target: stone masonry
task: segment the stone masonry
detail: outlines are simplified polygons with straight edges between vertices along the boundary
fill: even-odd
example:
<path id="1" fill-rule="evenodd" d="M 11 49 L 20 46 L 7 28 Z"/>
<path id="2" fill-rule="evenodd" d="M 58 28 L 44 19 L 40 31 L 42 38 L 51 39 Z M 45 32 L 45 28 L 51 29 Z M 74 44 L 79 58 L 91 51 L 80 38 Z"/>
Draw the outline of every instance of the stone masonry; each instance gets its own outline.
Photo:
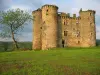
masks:
<path id="1" fill-rule="evenodd" d="M 80 16 L 76 17 L 76 13 L 75 15 L 74 13 L 72 18 L 69 13 L 59 12 L 58 11 L 58 7 L 54 5 L 45 5 L 40 8 L 42 9 L 38 9 L 32 12 L 34 20 L 33 21 L 33 49 L 39 49 L 46 50 L 50 48 L 63 47 L 91 47 L 96 46 L 96 34 L 95 17 L 95 11 L 93 10 L 82 11 L 82 9 L 80 9 L 79 14 L 79 15 Z"/>

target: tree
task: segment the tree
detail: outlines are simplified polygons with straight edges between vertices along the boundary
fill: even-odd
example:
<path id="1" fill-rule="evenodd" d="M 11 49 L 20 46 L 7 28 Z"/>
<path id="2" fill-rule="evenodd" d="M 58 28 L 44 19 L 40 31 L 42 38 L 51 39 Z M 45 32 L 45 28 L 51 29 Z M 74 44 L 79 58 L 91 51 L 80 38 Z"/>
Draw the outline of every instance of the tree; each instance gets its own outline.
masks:
<path id="1" fill-rule="evenodd" d="M 17 42 L 15 35 L 17 35 L 18 32 L 23 29 L 24 25 L 28 23 L 30 23 L 28 22 L 32 20 L 32 17 L 28 12 L 21 10 L 18 8 L 19 9 L 14 9 L 16 10 L 12 9 L 7 11 L 1 11 L 0 14 L 0 24 L 1 22 L 0 28 L 1 32 L 0 30 L 1 34 L 0 32 L 1 37 L 6 38 L 11 37 L 13 41 L 14 45 L 14 46 L 17 50 L 19 48 Z"/>

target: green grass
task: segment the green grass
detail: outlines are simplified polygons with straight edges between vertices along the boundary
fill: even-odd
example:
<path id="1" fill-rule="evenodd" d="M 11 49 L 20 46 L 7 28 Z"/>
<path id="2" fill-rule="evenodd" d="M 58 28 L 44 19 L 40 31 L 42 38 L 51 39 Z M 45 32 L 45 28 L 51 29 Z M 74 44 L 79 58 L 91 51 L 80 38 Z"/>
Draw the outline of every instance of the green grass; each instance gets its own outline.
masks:
<path id="1" fill-rule="evenodd" d="M 11 52 L 1 52 L 0 55 L 0 75 L 100 75 L 100 47 L 95 47 L 93 48 L 63 48 L 53 49 L 46 51 L 27 51 Z"/>

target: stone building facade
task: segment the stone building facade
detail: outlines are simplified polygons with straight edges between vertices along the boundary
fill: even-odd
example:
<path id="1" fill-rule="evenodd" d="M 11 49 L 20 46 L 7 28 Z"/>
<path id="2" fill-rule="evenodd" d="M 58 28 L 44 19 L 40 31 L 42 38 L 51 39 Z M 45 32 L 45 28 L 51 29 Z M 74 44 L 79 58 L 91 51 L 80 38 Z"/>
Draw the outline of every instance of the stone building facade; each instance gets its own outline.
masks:
<path id="1" fill-rule="evenodd" d="M 58 7 L 54 5 L 45 5 L 40 8 L 42 9 L 38 9 L 32 12 L 34 18 L 33 23 L 33 49 L 40 49 L 45 50 L 50 48 L 63 47 L 92 47 L 96 45 L 96 34 L 95 17 L 95 11 L 93 10 L 82 11 L 82 9 L 80 9 L 79 14 L 78 18 L 77 16 L 76 18 L 76 13 L 75 15 L 74 13 L 72 18 L 69 13 L 59 12 L 58 11 Z"/>

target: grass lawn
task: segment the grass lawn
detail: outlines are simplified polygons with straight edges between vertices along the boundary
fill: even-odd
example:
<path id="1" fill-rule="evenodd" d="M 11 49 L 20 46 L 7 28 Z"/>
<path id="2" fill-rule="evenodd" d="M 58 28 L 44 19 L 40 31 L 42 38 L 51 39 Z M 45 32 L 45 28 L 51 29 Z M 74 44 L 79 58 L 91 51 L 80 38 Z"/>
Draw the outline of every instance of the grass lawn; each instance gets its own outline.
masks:
<path id="1" fill-rule="evenodd" d="M 96 47 L 94 48 L 63 48 L 53 49 L 46 51 L 27 51 L 11 52 L 1 52 L 0 55 L 0 75 L 100 75 L 100 47 Z"/>

